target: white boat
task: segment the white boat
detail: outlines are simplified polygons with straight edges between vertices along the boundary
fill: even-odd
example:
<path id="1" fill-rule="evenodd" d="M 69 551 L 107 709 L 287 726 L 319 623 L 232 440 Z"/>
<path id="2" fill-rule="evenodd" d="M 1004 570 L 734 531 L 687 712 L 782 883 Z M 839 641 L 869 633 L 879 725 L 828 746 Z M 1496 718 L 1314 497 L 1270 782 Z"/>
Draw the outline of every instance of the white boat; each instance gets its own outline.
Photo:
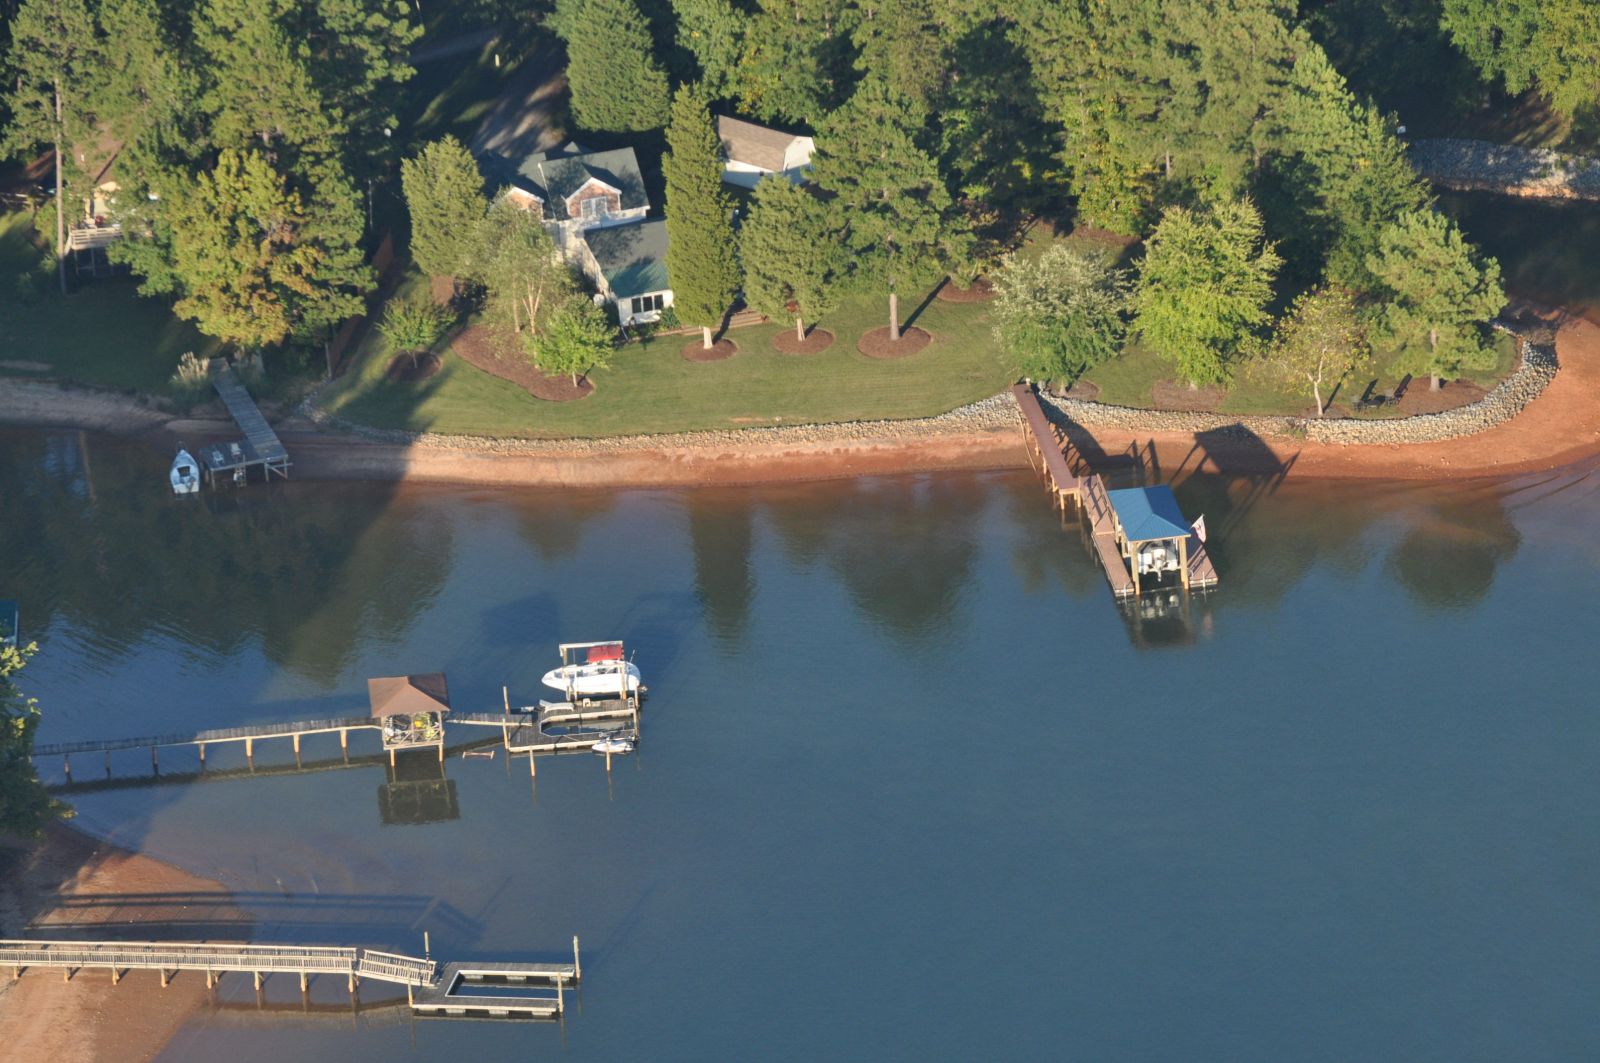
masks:
<path id="1" fill-rule="evenodd" d="M 180 447 L 172 463 L 169 475 L 172 488 L 175 494 L 182 495 L 198 493 L 201 485 L 197 464 L 187 450 Z"/>
<path id="2" fill-rule="evenodd" d="M 624 661 L 598 661 L 569 664 L 551 670 L 543 676 L 543 684 L 557 690 L 585 697 L 613 697 L 620 696 L 625 681 L 629 695 L 638 692 L 642 675 L 635 663 Z"/>
<path id="3" fill-rule="evenodd" d="M 635 747 L 633 740 L 629 738 L 618 736 L 603 738 L 596 742 L 592 748 L 595 753 L 618 755 L 632 753 Z"/>

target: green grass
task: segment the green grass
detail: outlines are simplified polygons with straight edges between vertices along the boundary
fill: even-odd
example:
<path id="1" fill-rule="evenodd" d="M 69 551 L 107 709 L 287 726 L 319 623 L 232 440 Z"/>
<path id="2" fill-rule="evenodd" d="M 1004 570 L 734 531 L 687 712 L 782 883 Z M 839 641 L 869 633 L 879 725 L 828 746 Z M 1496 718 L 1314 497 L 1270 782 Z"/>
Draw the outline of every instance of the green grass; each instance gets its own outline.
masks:
<path id="1" fill-rule="evenodd" d="M 199 333 L 192 325 L 175 317 L 166 301 L 139 297 L 132 279 L 120 278 L 87 281 L 66 296 L 59 295 L 51 260 L 28 241 L 33 222 L 25 211 L 0 215 L 0 334 L 6 338 L 2 359 L 40 363 L 50 368 L 42 372 L 24 372 L 0 366 L 0 373 L 35 378 L 44 376 L 107 388 L 165 394 L 181 354 L 188 350 L 207 358 L 217 353 L 215 342 Z M 19 275 L 37 273 L 36 291 L 28 301 L 19 297 Z"/>
<path id="2" fill-rule="evenodd" d="M 886 299 L 862 298 L 848 302 L 820 324 L 836 334 L 835 344 L 823 354 L 797 357 L 779 354 L 769 344 L 779 326 L 753 326 L 731 332 L 741 351 L 723 362 L 691 363 L 679 355 L 692 336 L 669 336 L 629 345 L 616 353 L 612 367 L 593 374 L 596 390 L 589 398 L 565 403 L 546 402 L 447 353 L 441 371 L 428 380 L 407 384 L 386 379 L 385 370 L 392 356 L 381 336 L 371 333 L 355 366 L 325 394 L 324 407 L 344 418 L 379 427 L 466 434 L 540 438 L 657 433 L 763 425 L 919 417 L 943 412 L 1000 391 L 1013 377 L 1006 360 L 993 344 L 986 305 L 930 302 L 914 323 L 935 336 L 929 347 L 903 360 L 870 360 L 854 348 L 858 335 L 886 321 Z M 398 293 L 402 298 L 422 282 L 415 277 Z M 909 315 L 916 305 L 906 299 L 901 313 Z"/>

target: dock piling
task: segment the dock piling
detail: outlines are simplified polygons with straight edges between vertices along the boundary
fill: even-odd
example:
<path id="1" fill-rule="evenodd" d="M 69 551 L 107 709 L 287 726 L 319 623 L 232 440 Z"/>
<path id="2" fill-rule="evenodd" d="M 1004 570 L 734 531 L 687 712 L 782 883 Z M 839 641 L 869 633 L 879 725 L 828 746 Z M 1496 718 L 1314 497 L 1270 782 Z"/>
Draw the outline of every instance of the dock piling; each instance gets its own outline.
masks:
<path id="1" fill-rule="evenodd" d="M 574 978 L 575 982 L 581 981 L 581 965 L 578 935 L 573 935 L 573 942 L 574 970 Z"/>

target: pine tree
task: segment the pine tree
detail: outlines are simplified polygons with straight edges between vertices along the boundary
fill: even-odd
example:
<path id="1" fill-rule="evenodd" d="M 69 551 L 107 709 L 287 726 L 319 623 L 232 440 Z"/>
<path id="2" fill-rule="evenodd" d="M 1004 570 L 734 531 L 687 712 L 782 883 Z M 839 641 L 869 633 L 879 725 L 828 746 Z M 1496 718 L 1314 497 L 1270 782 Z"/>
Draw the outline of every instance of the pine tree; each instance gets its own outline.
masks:
<path id="1" fill-rule="evenodd" d="M 702 90 L 686 84 L 675 95 L 667 135 L 668 150 L 662 161 L 666 189 L 667 267 L 673 286 L 673 306 L 682 321 L 702 328 L 704 347 L 711 348 L 713 328 L 718 327 L 738 291 L 740 278 L 735 242 L 731 224 L 731 202 L 721 183 L 723 162 L 721 148 Z"/>
<path id="2" fill-rule="evenodd" d="M 1199 213 L 1180 207 L 1168 207 L 1148 242 L 1134 297 L 1135 327 L 1160 356 L 1174 362 L 1181 377 L 1192 386 L 1224 384 L 1231 362 L 1250 347 L 1256 329 L 1269 319 L 1265 308 L 1272 295 L 1272 282 L 1280 260 L 1270 244 L 1265 243 L 1261 216 L 1247 200 L 1225 201 Z"/>
<path id="3" fill-rule="evenodd" d="M 834 293 L 847 265 L 827 206 L 807 190 L 779 177 L 761 180 L 754 191 L 753 204 L 739 232 L 740 257 L 744 267 L 744 294 L 751 307 L 774 319 L 790 316 L 795 320 L 797 342 L 805 341 L 807 320 L 815 321 L 834 307 Z"/>
<path id="4" fill-rule="evenodd" d="M 679 40 L 694 57 L 699 68 L 700 82 L 709 97 L 716 99 L 732 97 L 737 91 L 738 68 L 750 22 L 749 14 L 730 0 L 672 0 L 672 7 L 677 19 Z"/>
<path id="5" fill-rule="evenodd" d="M 63 169 L 67 146 L 92 128 L 92 117 L 82 106 L 90 90 L 92 73 L 100 59 L 100 47 L 91 13 L 84 0 L 24 0 L 12 20 L 7 68 L 11 90 L 5 101 L 12 117 L 3 142 L 6 154 L 26 152 L 47 144 L 54 156 L 56 250 L 58 279 L 63 295 L 66 291 L 66 204 Z"/>
<path id="6" fill-rule="evenodd" d="M 1452 221 L 1435 211 L 1425 210 L 1404 214 L 1384 230 L 1367 267 L 1381 285 L 1375 315 L 1374 340 L 1397 349 L 1401 355 L 1400 366 L 1412 372 L 1429 374 L 1436 389 L 1441 375 L 1456 375 L 1466 369 L 1492 366 L 1494 354 L 1485 342 L 1485 323 L 1499 313 L 1506 302 L 1497 261 L 1482 257 L 1465 239 Z"/>
<path id="7" fill-rule="evenodd" d="M 581 128 L 607 132 L 639 132 L 662 128 L 669 112 L 669 88 L 666 74 L 654 53 L 649 28 L 635 0 L 558 0 L 551 24 L 565 42 L 568 60 L 567 73 L 573 116 Z"/>
<path id="8" fill-rule="evenodd" d="M 934 160 L 917 146 L 907 119 L 908 106 L 879 78 L 868 78 L 843 107 L 829 116 L 818 133 L 813 173 L 814 184 L 832 195 L 842 226 L 844 245 L 855 254 L 852 270 L 862 277 L 882 278 L 889 291 L 889 330 L 892 341 L 900 338 L 898 295 L 900 288 L 926 285 L 967 261 L 973 244 L 970 230 L 956 211 Z"/>
<path id="9" fill-rule="evenodd" d="M 481 221 L 487 208 L 481 174 L 469 151 L 453 136 L 426 145 L 417 156 L 402 163 L 401 178 L 411 222 L 410 254 L 419 268 L 433 276 L 459 276 L 470 272 L 470 262 L 477 245 Z"/>

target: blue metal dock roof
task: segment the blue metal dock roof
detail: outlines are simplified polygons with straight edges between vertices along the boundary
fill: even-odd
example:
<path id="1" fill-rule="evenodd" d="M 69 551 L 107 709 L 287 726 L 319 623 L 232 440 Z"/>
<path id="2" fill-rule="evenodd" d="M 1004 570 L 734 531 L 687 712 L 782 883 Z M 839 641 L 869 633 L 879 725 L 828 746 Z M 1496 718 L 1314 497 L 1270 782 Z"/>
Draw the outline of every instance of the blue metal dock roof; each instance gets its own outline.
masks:
<path id="1" fill-rule="evenodd" d="M 0 645 L 19 646 L 20 617 L 18 603 L 14 600 L 0 600 Z"/>
<path id="2" fill-rule="evenodd" d="M 1113 490 L 1108 492 L 1108 497 L 1126 539 L 1131 542 L 1137 542 L 1188 537 L 1192 528 L 1182 513 L 1170 488 L 1164 484 L 1152 487 Z"/>

